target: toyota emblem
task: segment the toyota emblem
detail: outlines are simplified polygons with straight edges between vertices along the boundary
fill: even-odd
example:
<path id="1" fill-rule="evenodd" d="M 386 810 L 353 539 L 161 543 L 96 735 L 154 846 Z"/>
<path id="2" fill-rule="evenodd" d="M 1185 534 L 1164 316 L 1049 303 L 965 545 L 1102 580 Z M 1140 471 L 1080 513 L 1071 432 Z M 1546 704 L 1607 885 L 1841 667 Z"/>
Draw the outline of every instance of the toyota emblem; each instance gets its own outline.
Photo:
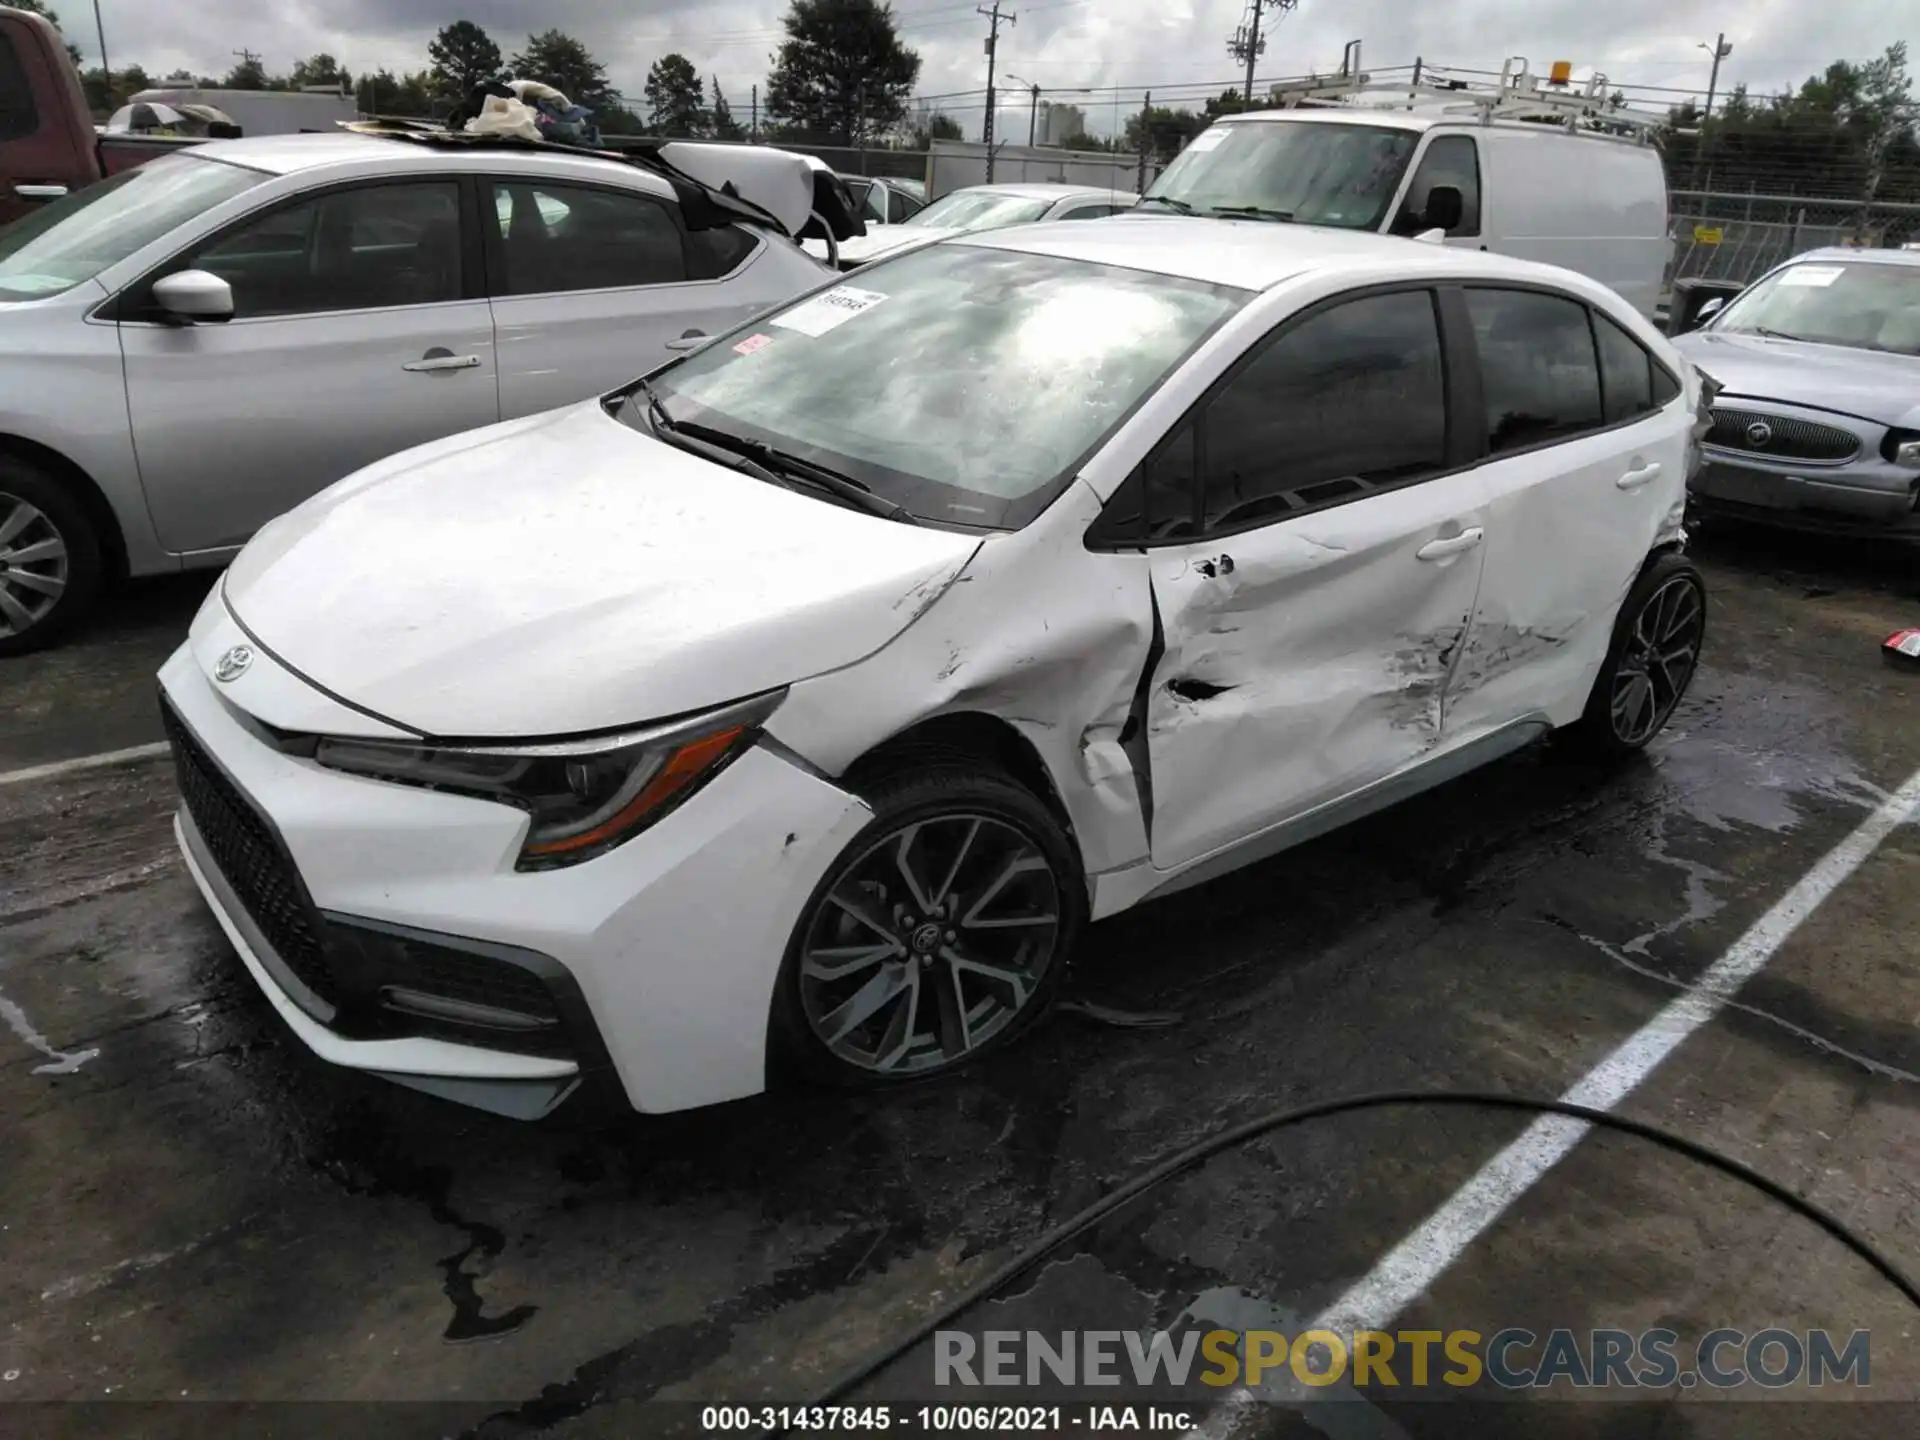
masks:
<path id="1" fill-rule="evenodd" d="M 238 645 L 229 649 L 219 658 L 214 669 L 214 677 L 218 682 L 226 683 L 235 680 L 249 668 L 253 658 L 253 651 L 247 645 Z"/>
<path id="2" fill-rule="evenodd" d="M 1746 427 L 1745 436 L 1750 446 L 1757 449 L 1766 447 L 1774 437 L 1772 427 L 1764 422 L 1756 422 Z"/>

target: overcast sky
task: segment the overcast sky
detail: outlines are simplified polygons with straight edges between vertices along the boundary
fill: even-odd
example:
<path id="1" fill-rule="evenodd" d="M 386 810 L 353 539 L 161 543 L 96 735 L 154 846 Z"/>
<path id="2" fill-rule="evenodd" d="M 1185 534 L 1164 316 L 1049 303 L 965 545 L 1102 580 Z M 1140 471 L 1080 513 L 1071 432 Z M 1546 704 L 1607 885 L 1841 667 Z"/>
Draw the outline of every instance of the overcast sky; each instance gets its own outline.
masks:
<path id="1" fill-rule="evenodd" d="M 1919 0 L 1439 0 L 1301 0 L 1291 14 L 1265 17 L 1272 36 L 1258 74 L 1273 77 L 1336 68 L 1346 40 L 1362 38 L 1369 68 L 1411 63 L 1417 55 L 1443 65 L 1497 69 L 1507 55 L 1528 55 L 1540 68 L 1556 57 L 1603 70 L 1615 83 L 1705 89 L 1714 34 L 1723 29 L 1735 48 L 1722 70 L 1722 88 L 1743 80 L 1760 94 L 1791 86 L 1835 58 L 1865 59 L 1903 38 L 1920 52 Z M 100 0 L 109 54 L 117 66 L 137 60 L 156 76 L 178 67 L 224 74 L 241 46 L 261 54 L 270 72 L 285 72 L 298 57 L 324 49 L 352 71 L 424 69 L 426 45 L 439 27 L 459 17 L 476 21 L 511 55 L 529 31 L 557 27 L 579 36 L 608 68 L 613 84 L 638 102 L 647 67 L 662 54 L 678 50 L 719 81 L 743 119 L 751 85 L 764 80 L 786 0 L 659 0 L 628 6 L 601 0 L 271 0 Z M 1235 77 L 1226 39 L 1245 18 L 1245 0 L 1018 0 L 1005 7 L 1019 18 L 1001 34 L 999 73 L 1042 85 L 1088 110 L 1091 129 L 1110 130 L 1115 113 L 1136 107 L 1147 86 L 1162 100 L 1191 103 Z M 893 8 L 904 40 L 923 56 L 920 94 L 977 91 L 985 86 L 984 21 L 972 0 L 897 0 Z M 53 0 L 73 39 L 97 63 L 89 0 Z M 977 138 L 984 108 L 978 95 L 939 102 Z M 1024 94 L 1003 111 L 1002 127 L 1024 128 Z M 1063 92 L 1080 87 L 1125 87 L 1117 95 L 1077 96 Z"/>

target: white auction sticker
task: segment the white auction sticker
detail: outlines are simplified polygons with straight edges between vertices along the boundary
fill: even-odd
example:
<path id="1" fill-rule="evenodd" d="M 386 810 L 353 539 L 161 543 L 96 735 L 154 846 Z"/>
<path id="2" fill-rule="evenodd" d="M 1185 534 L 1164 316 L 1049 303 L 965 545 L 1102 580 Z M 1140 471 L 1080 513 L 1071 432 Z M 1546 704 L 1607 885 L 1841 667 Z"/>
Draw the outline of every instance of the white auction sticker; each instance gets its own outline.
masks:
<path id="1" fill-rule="evenodd" d="M 816 337 L 820 336 L 880 304 L 888 298 L 885 294 L 846 286 L 839 286 L 813 298 L 772 320 L 771 324 Z"/>
<path id="2" fill-rule="evenodd" d="M 1784 273 L 1779 282 L 1782 287 L 1814 287 L 1823 288 L 1831 285 L 1842 275 L 1844 266 L 1799 265 L 1791 268 Z"/>
<path id="3" fill-rule="evenodd" d="M 1229 126 L 1215 126 L 1201 132 L 1188 146 L 1188 150 L 1196 152 L 1206 152 L 1218 146 L 1226 139 L 1229 132 L 1233 127 Z"/>

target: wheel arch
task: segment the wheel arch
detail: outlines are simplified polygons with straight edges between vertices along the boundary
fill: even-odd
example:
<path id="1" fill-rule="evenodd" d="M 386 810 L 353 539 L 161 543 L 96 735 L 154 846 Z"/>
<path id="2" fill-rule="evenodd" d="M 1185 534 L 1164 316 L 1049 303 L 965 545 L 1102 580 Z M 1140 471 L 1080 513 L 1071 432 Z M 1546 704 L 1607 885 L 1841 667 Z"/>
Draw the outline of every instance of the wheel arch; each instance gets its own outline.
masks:
<path id="1" fill-rule="evenodd" d="M 127 577 L 129 565 L 125 537 L 117 515 L 101 488 L 84 469 L 57 450 L 19 435 L 0 431 L 0 459 L 14 459 L 40 470 L 70 490 L 96 528 L 109 581 L 118 581 Z"/>
<path id="2" fill-rule="evenodd" d="M 841 779 L 857 795 L 876 778 L 912 766 L 941 760 L 984 761 L 1000 769 L 1044 803 L 1070 839 L 1075 834 L 1071 819 L 1054 776 L 1033 742 L 1007 719 L 984 711 L 963 710 L 935 715 L 916 722 L 868 749 L 847 767 Z"/>

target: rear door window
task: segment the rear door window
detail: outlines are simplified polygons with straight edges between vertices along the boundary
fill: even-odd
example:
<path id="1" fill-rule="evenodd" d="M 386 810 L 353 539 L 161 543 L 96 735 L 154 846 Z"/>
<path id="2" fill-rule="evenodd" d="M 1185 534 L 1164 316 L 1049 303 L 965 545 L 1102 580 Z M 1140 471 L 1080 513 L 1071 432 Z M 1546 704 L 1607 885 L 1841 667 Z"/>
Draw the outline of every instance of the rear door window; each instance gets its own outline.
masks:
<path id="1" fill-rule="evenodd" d="M 33 94 L 24 67 L 4 25 L 0 25 L 0 141 L 22 139 L 35 133 L 39 125 Z"/>
<path id="2" fill-rule="evenodd" d="M 1496 455 L 1577 436 L 1601 427 L 1603 413 L 1600 371 L 1586 305 L 1571 298 L 1531 291 L 1477 288 L 1465 292 L 1481 367 L 1490 453 Z"/>
<path id="3" fill-rule="evenodd" d="M 1600 358 L 1605 423 L 1621 423 L 1653 412 L 1659 408 L 1654 399 L 1654 361 L 1651 355 L 1620 326 L 1596 311 L 1593 317 Z"/>
<path id="4" fill-rule="evenodd" d="M 634 192 L 501 180 L 493 184 L 495 212 L 503 217 L 492 290 L 496 296 L 539 294 L 679 283 L 689 278 L 682 231 L 665 203 Z"/>

